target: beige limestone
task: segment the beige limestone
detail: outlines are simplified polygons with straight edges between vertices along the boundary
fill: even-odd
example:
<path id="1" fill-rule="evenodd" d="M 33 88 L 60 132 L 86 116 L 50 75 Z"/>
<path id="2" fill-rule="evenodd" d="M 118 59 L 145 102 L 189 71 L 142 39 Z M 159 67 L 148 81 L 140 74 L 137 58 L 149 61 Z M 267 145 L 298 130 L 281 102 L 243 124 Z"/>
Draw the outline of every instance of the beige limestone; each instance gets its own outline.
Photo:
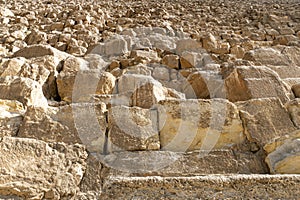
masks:
<path id="1" fill-rule="evenodd" d="M 243 129 L 242 122 L 239 117 L 238 111 L 235 105 L 225 100 L 219 99 L 214 100 L 169 100 L 161 101 L 158 106 L 159 124 L 161 146 L 163 150 L 176 151 L 182 152 L 195 150 L 220 149 L 226 149 L 242 143 L 245 139 L 245 135 L 243 133 Z"/>
<path id="2" fill-rule="evenodd" d="M 14 136 L 18 133 L 20 125 L 21 125 L 25 111 L 23 104 L 15 100 L 4 100 L 0 99 L 0 137 L 9 136 Z"/>
<path id="3" fill-rule="evenodd" d="M 6 77 L 1 77 L 0 80 L 0 99 L 17 100 L 24 104 L 26 106 L 31 106 L 29 105 L 40 107 L 44 107 L 48 105 L 47 102 L 46 98 L 44 96 L 42 91 L 42 87 L 39 83 L 28 78 L 19 77 L 15 76 L 8 76 Z"/>
<path id="4" fill-rule="evenodd" d="M 137 107 L 114 106 L 110 109 L 108 114 L 109 126 L 109 138 L 110 146 L 108 150 L 111 152 L 120 151 L 125 151 L 148 150 L 156 150 L 160 149 L 160 145 L 158 129 L 157 118 L 157 111 L 155 110 L 142 109 Z"/>
<path id="5" fill-rule="evenodd" d="M 85 159 L 87 158 L 87 154 L 83 146 L 79 145 L 67 145 L 63 143 L 57 143 L 49 144 L 40 140 L 32 139 L 8 137 L 4 137 L 0 142 L 0 163 L 2 171 L 0 177 L 0 191 L 2 195 L 14 195 L 22 197 L 26 199 L 40 199 L 44 198 L 59 199 L 75 195 L 79 189 L 80 182 L 84 174 L 85 166 Z"/>
<path id="6" fill-rule="evenodd" d="M 278 98 L 265 98 L 261 99 L 255 99 L 247 101 L 235 103 L 240 111 L 240 115 L 245 129 L 245 133 L 249 141 L 257 143 L 257 145 L 262 146 L 266 145 L 274 140 L 279 137 L 283 137 L 290 134 L 296 130 L 296 128 L 293 123 L 289 116 L 289 114 Z"/>
<path id="7" fill-rule="evenodd" d="M 179 56 L 175 55 L 168 55 L 164 56 L 162 60 L 162 64 L 172 69 L 179 69 Z"/>
<path id="8" fill-rule="evenodd" d="M 268 68 L 263 66 L 239 66 L 234 68 L 232 72 L 227 76 L 225 80 L 226 94 L 226 98 L 233 102 L 259 98 L 278 97 L 285 104 L 289 99 L 289 94 L 285 84 L 283 84 L 277 73 L 276 73 Z"/>
<path id="9" fill-rule="evenodd" d="M 57 108 L 55 107 L 41 108 L 29 107 L 25 115 L 22 125 L 18 134 L 21 137 L 25 137 L 36 138 L 44 141 L 51 142 L 59 141 L 70 144 L 75 143 L 82 143 L 86 145 L 87 149 L 91 152 L 103 152 L 105 140 L 105 134 L 107 125 L 105 116 L 106 108 L 102 103 L 94 104 L 86 104 L 74 104 L 63 106 Z"/>

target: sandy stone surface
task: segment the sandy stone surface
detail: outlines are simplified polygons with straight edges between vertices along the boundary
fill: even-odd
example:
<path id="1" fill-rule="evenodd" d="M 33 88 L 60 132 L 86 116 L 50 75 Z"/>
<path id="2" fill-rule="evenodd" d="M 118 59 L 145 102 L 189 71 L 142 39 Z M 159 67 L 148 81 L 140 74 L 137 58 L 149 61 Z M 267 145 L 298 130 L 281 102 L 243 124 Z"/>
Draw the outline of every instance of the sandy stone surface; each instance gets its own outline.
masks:
<path id="1" fill-rule="evenodd" d="M 300 145 L 300 0 L 254 0 L 244 1 L 230 0 L 152 1 L 56 0 L 0 0 L 0 199 L 162 199 L 299 199 Z"/>

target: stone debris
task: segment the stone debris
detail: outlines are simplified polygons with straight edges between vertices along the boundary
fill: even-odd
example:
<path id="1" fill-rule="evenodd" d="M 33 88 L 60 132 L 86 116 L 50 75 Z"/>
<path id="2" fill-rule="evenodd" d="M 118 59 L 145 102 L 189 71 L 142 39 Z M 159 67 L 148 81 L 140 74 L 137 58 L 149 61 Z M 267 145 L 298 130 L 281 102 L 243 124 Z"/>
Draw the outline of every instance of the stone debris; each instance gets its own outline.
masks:
<path id="1" fill-rule="evenodd" d="M 247 199 L 300 199 L 299 191 L 300 157 L 300 100 L 300 16 L 298 0 L 256 1 L 239 2 L 234 0 L 224 1 L 125 1 L 78 1 L 68 0 L 63 4 L 57 0 L 37 1 L 0 1 L 0 199 L 197 199 L 201 198 L 232 199 L 240 197 Z M 270 176 L 261 174 L 294 174 Z"/>

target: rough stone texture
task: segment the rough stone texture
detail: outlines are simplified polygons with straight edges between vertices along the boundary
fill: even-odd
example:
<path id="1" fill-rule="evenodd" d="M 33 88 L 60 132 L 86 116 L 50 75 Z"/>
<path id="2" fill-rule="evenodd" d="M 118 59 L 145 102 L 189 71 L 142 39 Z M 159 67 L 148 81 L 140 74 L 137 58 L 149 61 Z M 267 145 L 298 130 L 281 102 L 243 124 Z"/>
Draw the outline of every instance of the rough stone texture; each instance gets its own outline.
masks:
<path id="1" fill-rule="evenodd" d="M 295 97 L 298 98 L 300 97 L 300 84 L 296 84 L 292 86 L 292 90 L 294 94 Z"/>
<path id="2" fill-rule="evenodd" d="M 285 65 L 289 65 L 290 63 L 288 56 L 287 56 L 283 54 L 278 50 L 273 48 L 261 48 L 259 49 L 251 50 L 245 54 L 244 59 L 247 60 L 253 61 L 256 65 L 273 65 L 278 66 Z"/>
<path id="3" fill-rule="evenodd" d="M 187 98 L 193 99 L 200 98 L 205 99 L 210 98 L 210 93 L 209 89 L 207 85 L 208 80 L 204 77 L 203 78 L 203 73 L 199 72 L 196 72 L 191 74 L 187 77 L 187 81 L 185 86 L 184 87 L 184 93 L 185 93 Z"/>
<path id="4" fill-rule="evenodd" d="M 261 66 L 242 66 L 240 67 L 236 67 L 233 72 L 228 75 L 225 80 L 226 91 L 226 95 L 229 100 L 233 102 L 246 100 L 258 98 L 273 97 L 277 97 L 284 103 L 289 100 L 288 91 L 284 84 L 281 81 L 277 74 L 268 68 Z"/>
<path id="5" fill-rule="evenodd" d="M 31 139 L 19 138 L 5 137 L 1 139 L 0 146 L 1 175 L 0 176 L 0 191 L 2 195 L 14 195 L 28 199 L 40 199 L 45 198 L 56 199 L 69 198 L 75 195 L 79 188 L 79 184 L 83 176 L 85 168 L 85 159 L 87 158 L 87 154 L 83 146 L 77 145 L 66 145 L 62 143 L 58 143 L 48 144 L 42 141 Z"/>
<path id="6" fill-rule="evenodd" d="M 238 111 L 235 105 L 225 100 L 219 99 L 217 100 L 169 100 L 161 101 L 158 106 L 159 120 L 159 125 L 161 146 L 163 150 L 178 151 L 184 151 L 218 149 L 229 148 L 232 146 L 242 143 L 245 139 L 243 132 L 242 122 L 239 117 Z"/>
<path id="7" fill-rule="evenodd" d="M 278 98 L 266 98 L 262 99 L 256 99 L 248 101 L 242 102 L 236 102 L 237 106 L 240 111 L 240 115 L 244 125 L 245 129 L 245 133 L 249 141 L 254 142 L 259 146 L 263 146 L 268 143 L 272 142 L 276 138 L 291 134 L 296 128 L 291 120 L 287 111 L 282 104 Z"/>
<path id="8" fill-rule="evenodd" d="M 167 95 L 167 90 L 163 87 L 161 83 L 155 80 L 150 76 L 141 75 L 133 74 L 126 74 L 122 76 L 121 76 L 119 80 L 118 81 L 118 93 L 120 94 L 124 94 L 130 98 L 134 106 L 138 106 L 144 108 L 150 108 L 161 100 L 165 99 Z"/>
<path id="9" fill-rule="evenodd" d="M 29 107 L 26 113 L 18 135 L 20 137 L 26 137 L 35 138 L 49 142 L 56 142 L 54 141 L 69 143 L 69 144 L 76 143 L 83 143 L 87 145 L 87 149 L 91 152 L 103 152 L 104 146 L 106 128 L 107 126 L 105 113 L 106 109 L 105 105 L 101 104 L 73 104 L 59 107 L 59 108 L 54 107 L 42 108 Z"/>
<path id="10" fill-rule="evenodd" d="M 101 162 L 104 163 L 105 168 L 103 171 L 103 176 L 107 177 L 112 176 L 161 176 L 165 177 L 180 176 L 188 176 L 210 174 L 221 174 L 236 173 L 238 174 L 265 173 L 267 170 L 262 161 L 256 158 L 255 154 L 248 152 L 249 153 L 234 152 L 230 150 L 215 151 L 197 151 L 185 153 L 166 151 L 150 151 L 118 152 L 104 156 L 100 158 Z M 222 167 L 226 164 L 226 168 Z"/>
<path id="11" fill-rule="evenodd" d="M 112 177 L 105 182 L 101 199 L 108 199 L 114 198 L 119 199 L 130 199 L 134 198 L 153 199 L 167 198 L 178 199 L 188 198 L 195 199 L 212 197 L 220 199 L 237 198 L 253 199 L 254 198 L 269 198 L 273 199 L 280 198 L 292 199 L 300 197 L 299 189 L 300 177 L 296 175 L 276 175 L 274 176 L 266 175 L 210 175 L 208 176 L 180 177 Z"/>
<path id="12" fill-rule="evenodd" d="M 300 172 L 300 135 L 298 132 L 298 136 L 293 138 L 287 139 L 283 142 L 283 144 L 277 147 L 273 152 L 269 153 L 267 157 L 266 158 L 266 162 L 268 165 L 270 169 L 271 173 L 290 174 L 299 174 Z"/>
<path id="13" fill-rule="evenodd" d="M 17 75 L 17 74 L 21 69 L 21 67 L 25 64 L 26 60 L 27 59 L 21 58 L 15 58 L 7 60 L 2 60 L 0 69 L 0 73 L 1 77 L 9 76 L 13 76 Z"/>
<path id="14" fill-rule="evenodd" d="M 66 0 L 63 5 L 58 1 L 10 1 L 0 0 L 0 103 L 0 142 L 6 152 L 0 154 L 0 171 L 0 199 L 200 199 L 299 199 L 299 176 L 239 176 L 238 173 L 299 173 L 299 135 L 298 86 L 300 82 L 300 23 L 299 0 L 268 0 L 261 2 L 257 0 L 242 1 L 224 0 L 157 1 L 82 1 Z M 171 165 L 155 171 L 146 169 L 168 161 L 174 161 Z M 120 109 L 114 123 L 108 123 L 112 109 Z M 129 138 L 124 127 L 128 127 L 130 134 L 147 136 Z M 73 169 L 79 169 L 80 178 L 76 178 Z M 73 151 L 76 146 L 83 155 L 79 160 L 80 155 Z M 172 139 L 173 146 L 162 146 Z M 208 153 L 206 157 L 197 157 L 202 146 L 201 155 Z M 43 144 L 46 153 L 39 157 Z M 63 157 L 72 151 L 72 158 Z M 143 169 L 138 173 L 131 172 L 137 168 Z M 153 141 L 148 133 L 155 135 Z M 182 102 L 183 107 L 173 102 Z M 84 150 L 83 145 L 87 149 L 89 158 Z M 180 134 L 174 138 L 178 129 Z M 123 172 L 124 167 L 131 170 Z"/>
<path id="15" fill-rule="evenodd" d="M 175 69 L 179 69 L 179 56 L 175 55 L 165 55 L 167 56 L 163 57 L 162 62 L 162 64 L 168 66 L 170 68 Z"/>
<path id="16" fill-rule="evenodd" d="M 110 109 L 108 117 L 109 123 L 109 140 L 110 142 L 108 151 L 125 151 L 148 150 L 156 150 L 160 148 L 159 135 L 158 131 L 157 116 L 157 110 L 151 110 L 134 107 L 131 108 L 123 106 L 115 106 Z"/>
<path id="17" fill-rule="evenodd" d="M 295 99 L 291 101 L 286 105 L 286 106 L 291 117 L 291 119 L 296 127 L 299 128 L 300 128 L 300 109 L 299 111 L 300 107 L 300 99 Z"/>
<path id="18" fill-rule="evenodd" d="M 0 136 L 1 138 L 5 136 L 14 136 L 18 133 L 21 122 L 22 124 L 23 117 L 25 110 L 22 103 L 19 102 L 15 100 L 0 100 Z"/>
<path id="19" fill-rule="evenodd" d="M 114 88 L 116 79 L 113 75 L 108 72 L 99 71 L 98 69 L 93 70 L 89 68 L 89 63 L 83 59 L 70 57 L 64 61 L 63 69 L 59 74 L 57 78 L 57 83 L 58 93 L 61 98 L 62 99 L 69 102 L 75 102 L 86 101 L 86 99 L 89 95 L 98 94 L 111 94 Z"/>
<path id="20" fill-rule="evenodd" d="M 20 57 L 29 58 L 40 57 L 48 55 L 51 55 L 57 57 L 62 60 L 70 56 L 67 53 L 57 50 L 57 49 L 47 45 L 33 45 L 24 48 L 18 51 L 13 54 L 13 57 Z"/>
<path id="21" fill-rule="evenodd" d="M 33 79 L 19 77 L 15 76 L 8 76 L 4 77 L 0 77 L 0 99 L 17 100 L 24 104 L 25 106 L 29 106 L 31 105 L 40 107 L 44 107 L 48 105 L 46 99 L 43 94 L 42 87 L 38 82 L 31 80 Z"/>
<path id="22" fill-rule="evenodd" d="M 90 193 L 98 199 L 101 193 L 102 189 L 102 169 L 103 169 L 101 161 L 94 155 L 90 153 L 86 161 L 86 169 L 82 180 L 80 183 L 80 191 L 85 194 Z M 92 198 L 87 198 L 90 199 Z"/>
<path id="23" fill-rule="evenodd" d="M 267 156 L 265 160 L 269 167 L 271 173 L 276 174 L 280 173 L 281 174 L 299 174 L 300 167 L 299 162 L 299 144 L 300 134 L 299 129 L 283 137 L 276 138 L 276 139 L 269 143 L 264 146 L 264 149 L 267 154 Z"/>

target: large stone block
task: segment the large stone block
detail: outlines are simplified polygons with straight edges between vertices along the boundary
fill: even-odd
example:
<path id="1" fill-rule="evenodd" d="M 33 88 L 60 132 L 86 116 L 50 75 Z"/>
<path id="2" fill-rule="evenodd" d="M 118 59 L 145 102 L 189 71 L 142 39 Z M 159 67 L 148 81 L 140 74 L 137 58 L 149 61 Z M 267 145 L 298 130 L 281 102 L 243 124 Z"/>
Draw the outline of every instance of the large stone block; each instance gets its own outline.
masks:
<path id="1" fill-rule="evenodd" d="M 208 174 L 249 174 L 253 173 L 258 174 L 268 172 L 262 160 L 259 160 L 252 152 L 234 152 L 230 150 L 213 150 L 211 151 L 197 151 L 185 153 L 180 152 L 160 151 L 149 151 L 119 152 L 99 157 L 104 166 L 104 170 L 102 172 L 103 178 L 107 177 L 116 176 L 160 176 L 165 177 L 188 176 L 192 176 Z"/>
<path id="2" fill-rule="evenodd" d="M 59 74 L 57 78 L 57 84 L 59 96 L 64 100 L 70 102 L 77 102 L 88 101 L 85 99 L 89 99 L 89 96 L 95 94 L 112 94 L 115 84 L 116 78 L 110 73 L 95 69 L 89 69 L 89 65 L 88 62 L 80 58 L 75 58 L 71 57 L 66 59 L 64 63 L 63 70 Z M 105 65 L 105 62 L 102 64 Z"/>
<path id="3" fill-rule="evenodd" d="M 244 101 L 246 100 L 258 98 L 277 97 L 284 103 L 289 100 L 289 95 L 288 91 L 286 87 L 282 82 L 277 73 L 266 67 L 262 66 L 240 66 L 235 68 L 234 68 L 232 72 L 225 78 L 225 83 L 227 99 L 233 102 L 240 101 Z"/>
<path id="4" fill-rule="evenodd" d="M 0 73 L 1 77 L 9 76 L 13 76 L 17 75 L 20 70 L 21 70 L 23 65 L 26 63 L 26 59 L 22 58 L 13 58 L 11 59 L 5 59 L 1 60 L 0 67 Z"/>
<path id="5" fill-rule="evenodd" d="M 294 199 L 300 196 L 299 186 L 300 182 L 300 175 L 259 175 L 255 174 L 251 175 L 239 175 L 231 174 L 229 175 L 215 175 L 179 177 L 161 177 L 157 176 L 141 177 L 122 177 L 118 176 L 114 177 L 110 177 L 104 186 L 103 191 L 100 197 L 104 199 L 111 199 L 117 197 L 120 199 L 132 199 L 138 197 L 142 199 L 160 199 L 169 198 L 178 200 L 183 199 L 206 199 L 210 198 L 221 199 L 278 199 Z"/>
<path id="6" fill-rule="evenodd" d="M 0 181 L 0 194 L 8 196 L 10 195 L 14 195 L 22 197 L 26 199 L 53 199 L 70 198 L 75 195 L 79 189 L 79 185 L 84 173 L 85 167 L 85 159 L 87 158 L 87 154 L 83 146 L 79 145 L 68 145 L 61 143 L 57 143 L 49 144 L 39 140 L 22 138 L 4 137 L 0 142 L 0 164 L 1 168 Z"/>
<path id="7" fill-rule="evenodd" d="M 143 108 L 150 108 L 161 100 L 165 99 L 168 94 L 168 93 L 167 89 L 163 87 L 161 83 L 155 80 L 150 76 L 139 75 L 131 74 L 125 74 L 119 79 L 118 84 L 118 93 L 120 94 L 124 94 L 130 98 L 133 106 L 137 106 Z"/>
<path id="8" fill-rule="evenodd" d="M 104 51 L 106 56 L 116 56 L 126 54 L 124 53 L 128 52 L 128 46 L 127 42 L 124 38 L 120 37 L 121 38 L 115 38 L 106 42 L 105 45 L 105 51 Z"/>
<path id="9" fill-rule="evenodd" d="M 242 120 L 240 120 L 238 111 L 235 105 L 226 100 L 218 99 L 212 100 L 167 100 L 159 102 L 158 108 L 160 136 L 161 146 L 163 150 L 176 151 L 182 152 L 196 150 L 225 149 L 241 144 L 245 139 L 243 132 Z"/>
<path id="10" fill-rule="evenodd" d="M 63 64 L 62 60 L 59 58 L 51 55 L 47 55 L 42 57 L 38 57 L 30 59 L 30 63 L 31 65 L 34 73 L 27 73 L 32 76 L 28 77 L 30 78 L 33 77 L 33 80 L 36 80 L 40 82 L 43 86 L 43 92 L 46 98 L 49 99 L 56 100 L 60 100 L 58 93 L 56 79 L 60 70 L 62 70 Z M 44 71 L 46 72 L 49 71 L 50 73 L 46 77 Z M 37 76 L 36 73 L 40 73 Z M 24 76 L 27 77 L 29 76 Z"/>
<path id="11" fill-rule="evenodd" d="M 156 150 L 160 148 L 157 119 L 157 111 L 153 110 L 143 109 L 136 107 L 114 106 L 109 111 L 108 119 L 109 121 L 109 151 L 125 151 L 148 150 Z"/>
<path id="12" fill-rule="evenodd" d="M 178 55 L 182 55 L 183 52 L 191 52 L 200 53 L 204 51 L 204 50 L 201 43 L 193 39 L 188 38 L 186 39 L 181 39 L 176 42 L 176 54 Z"/>
<path id="13" fill-rule="evenodd" d="M 266 163 L 268 164 L 271 173 L 280 174 L 300 174 L 300 135 L 299 131 L 294 132 L 296 133 L 290 135 L 289 137 L 277 139 L 276 141 L 265 146 L 265 148 L 268 153 L 267 157 L 266 158 Z"/>
<path id="14" fill-rule="evenodd" d="M 29 58 L 40 57 L 48 55 L 51 55 L 56 57 L 60 59 L 61 60 L 63 60 L 70 56 L 70 55 L 64 52 L 60 51 L 55 48 L 54 48 L 49 45 L 35 44 L 37 45 L 31 45 L 24 48 L 18 51 L 13 54 L 13 57 L 23 57 L 29 59 Z"/>
<path id="15" fill-rule="evenodd" d="M 290 118 L 289 114 L 282 104 L 278 98 L 265 98 L 263 99 L 255 99 L 243 102 L 237 102 L 238 109 L 240 110 L 240 115 L 244 125 L 246 135 L 249 141 L 255 143 L 259 146 L 262 147 L 268 143 L 279 137 L 283 137 L 291 133 L 296 130 L 296 128 Z"/>
<path id="16" fill-rule="evenodd" d="M 55 107 L 41 108 L 29 107 L 26 113 L 18 135 L 21 137 L 27 137 L 34 138 L 49 142 L 63 142 L 71 144 L 74 143 L 83 143 L 90 152 L 97 152 L 103 153 L 105 138 L 105 134 L 107 126 L 105 112 L 106 110 L 105 105 L 101 104 L 74 104 L 63 106 L 57 108 Z"/>
<path id="17" fill-rule="evenodd" d="M 265 48 L 264 46 L 264 48 L 260 48 L 256 49 L 250 51 L 245 54 L 243 59 L 246 60 L 252 61 L 256 64 L 254 65 L 265 65 L 282 66 L 286 66 L 290 65 L 290 61 L 289 57 L 281 52 L 280 49 L 277 49 L 269 47 Z"/>
<path id="18" fill-rule="evenodd" d="M 19 101 L 25 105 L 23 106 L 31 106 L 29 105 L 40 107 L 45 107 L 48 105 L 46 99 L 43 94 L 42 87 L 39 83 L 31 79 L 27 78 L 20 77 L 14 76 L 8 76 L 4 77 L 0 77 L 0 99 L 16 100 Z"/>

